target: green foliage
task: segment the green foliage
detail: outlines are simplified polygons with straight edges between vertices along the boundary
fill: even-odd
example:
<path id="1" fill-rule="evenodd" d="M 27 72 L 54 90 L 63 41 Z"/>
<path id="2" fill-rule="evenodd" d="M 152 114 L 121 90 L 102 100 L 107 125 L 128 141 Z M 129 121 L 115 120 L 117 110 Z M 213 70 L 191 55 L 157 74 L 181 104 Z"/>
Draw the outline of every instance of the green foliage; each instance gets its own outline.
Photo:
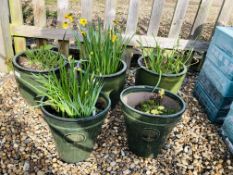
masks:
<path id="1" fill-rule="evenodd" d="M 76 43 L 79 50 L 80 48 L 82 59 L 89 60 L 90 70 L 93 72 L 97 75 L 107 75 L 118 72 L 120 61 L 123 55 L 127 45 L 130 39 L 125 39 L 114 29 L 110 29 L 110 28 L 105 30 L 101 29 L 103 28 L 99 21 L 97 26 L 92 25 L 88 25 L 81 29 L 80 29 L 83 39 L 81 42 L 79 38 L 76 34 Z"/>
<path id="2" fill-rule="evenodd" d="M 150 70 L 151 70 L 157 73 L 176 74 L 181 72 L 183 68 L 183 67 L 190 59 L 192 55 L 192 51 L 189 51 L 187 54 L 186 52 L 175 49 L 172 50 L 162 49 L 158 44 L 155 49 L 153 48 L 146 48 L 142 49 L 143 51 L 143 58 L 145 66 Z"/>
<path id="3" fill-rule="evenodd" d="M 168 115 L 176 113 L 177 111 L 174 109 L 166 107 L 162 104 L 162 100 L 165 94 L 165 92 L 162 88 L 158 93 L 154 93 L 153 96 L 149 99 L 145 101 L 144 101 L 136 106 L 136 109 L 143 112 L 154 115 Z"/>
<path id="4" fill-rule="evenodd" d="M 25 56 L 26 56 L 28 60 L 30 65 L 37 65 L 38 68 L 44 70 L 52 69 L 53 68 L 59 65 L 59 64 L 64 62 L 64 58 L 62 57 L 60 53 L 51 51 L 51 48 L 54 47 L 50 45 L 47 45 L 43 46 L 38 49 L 29 49 L 25 51 Z"/>
<path id="5" fill-rule="evenodd" d="M 38 92 L 39 96 L 44 96 L 48 99 L 41 105 L 49 105 L 58 112 L 61 112 L 63 117 L 75 118 L 82 117 L 86 117 L 90 116 L 96 112 L 96 108 L 95 106 L 97 102 L 100 92 L 102 88 L 102 83 L 94 77 L 94 74 L 90 74 L 88 68 L 83 74 L 80 68 L 75 67 L 75 62 L 71 60 L 69 70 L 64 66 L 60 68 L 60 75 L 59 77 L 53 72 L 48 75 L 33 75 L 40 86 L 38 87 L 34 87 Z"/>

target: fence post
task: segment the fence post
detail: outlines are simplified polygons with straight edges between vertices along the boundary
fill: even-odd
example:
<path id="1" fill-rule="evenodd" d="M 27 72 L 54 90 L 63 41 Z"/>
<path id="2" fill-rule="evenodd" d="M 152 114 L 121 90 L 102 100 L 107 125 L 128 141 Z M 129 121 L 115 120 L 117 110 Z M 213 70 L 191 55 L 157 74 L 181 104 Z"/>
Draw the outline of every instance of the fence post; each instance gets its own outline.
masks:
<path id="1" fill-rule="evenodd" d="M 11 36 L 9 30 L 10 32 L 9 17 L 9 11 L 8 0 L 2 0 L 0 7 L 0 72 L 7 72 L 7 68 L 6 61 L 10 61 L 13 56 L 13 50 Z"/>
<path id="2" fill-rule="evenodd" d="M 19 25 L 23 25 L 23 21 L 22 6 L 21 0 L 9 0 L 10 9 L 11 23 L 14 24 Z M 14 43 L 15 51 L 16 53 L 26 50 L 26 42 L 25 38 L 19 37 L 14 37 Z"/>

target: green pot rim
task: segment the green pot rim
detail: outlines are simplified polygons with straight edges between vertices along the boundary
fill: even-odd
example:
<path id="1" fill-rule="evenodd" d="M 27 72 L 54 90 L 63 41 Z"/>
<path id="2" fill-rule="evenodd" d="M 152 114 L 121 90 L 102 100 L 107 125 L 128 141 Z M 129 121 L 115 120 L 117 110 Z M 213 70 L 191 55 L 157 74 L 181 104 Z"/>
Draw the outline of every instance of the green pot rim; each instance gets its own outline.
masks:
<path id="1" fill-rule="evenodd" d="M 36 70 L 28 68 L 26 68 L 22 66 L 18 63 L 18 61 L 21 55 L 22 57 L 23 53 L 24 55 L 26 51 L 23 51 L 19 53 L 14 56 L 12 61 L 13 65 L 13 66 L 22 71 L 30 73 L 40 73 L 45 74 L 52 71 L 57 71 L 59 70 L 59 66 L 56 67 L 48 70 Z M 59 54 L 62 56 L 65 61 L 65 64 L 63 65 L 67 65 L 66 57 L 62 54 L 58 52 L 51 50 L 50 50 L 52 53 Z M 34 52 L 38 50 L 40 49 L 30 49 L 33 50 Z"/>
<path id="2" fill-rule="evenodd" d="M 163 73 L 162 76 L 167 77 L 175 77 L 182 76 L 187 73 L 187 67 L 186 65 L 182 63 L 183 67 L 183 71 L 179 73 L 175 74 L 169 74 Z M 138 60 L 138 64 L 140 67 L 141 68 L 147 72 L 154 75 L 159 76 L 159 74 L 153 71 L 148 69 L 142 64 L 142 59 L 145 57 L 141 56 Z"/>
<path id="3" fill-rule="evenodd" d="M 101 92 L 99 96 L 99 97 L 103 97 L 106 101 L 108 103 L 105 109 L 99 113 L 93 116 L 93 115 L 88 117 L 78 118 L 66 118 L 60 117 L 51 113 L 48 112 L 43 105 L 40 107 L 42 111 L 46 116 L 60 121 L 71 122 L 78 122 L 89 121 L 94 120 L 98 118 L 108 111 L 111 105 L 111 101 L 110 101 L 109 97 L 108 97 L 103 93 Z M 45 96 L 41 98 L 41 101 L 44 101 L 46 97 Z"/>
<path id="4" fill-rule="evenodd" d="M 130 106 L 126 103 L 123 101 L 123 97 L 128 94 L 132 92 L 152 92 L 153 88 L 154 89 L 157 91 L 158 91 L 163 88 L 155 88 L 152 86 L 132 86 L 125 89 L 121 92 L 120 97 L 121 103 L 131 110 L 139 114 L 145 116 L 143 117 L 156 118 L 171 118 L 176 117 L 181 115 L 185 112 L 186 108 L 186 104 L 182 98 L 175 94 L 171 92 L 164 89 L 165 91 L 165 95 L 177 101 L 179 101 L 180 106 L 181 104 L 181 109 L 177 112 L 175 114 L 165 115 L 154 115 L 145 113 L 134 108 Z"/>

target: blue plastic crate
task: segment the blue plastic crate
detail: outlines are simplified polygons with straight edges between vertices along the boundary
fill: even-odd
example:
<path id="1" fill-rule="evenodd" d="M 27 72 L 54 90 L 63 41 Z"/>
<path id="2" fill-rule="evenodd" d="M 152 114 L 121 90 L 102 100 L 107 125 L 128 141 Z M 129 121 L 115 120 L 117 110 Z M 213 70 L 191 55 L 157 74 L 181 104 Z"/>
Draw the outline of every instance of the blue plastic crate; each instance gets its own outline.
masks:
<path id="1" fill-rule="evenodd" d="M 214 123 L 223 123 L 224 120 L 226 116 L 229 111 L 229 108 L 227 111 L 226 109 L 222 110 L 217 109 L 216 107 L 211 100 L 210 100 L 208 96 L 201 85 L 197 82 L 195 86 L 194 93 L 194 94 L 200 103 L 204 108 L 206 110 L 209 120 Z"/>
<path id="2" fill-rule="evenodd" d="M 231 56 L 233 56 L 233 27 L 222 27 L 218 26 L 218 28 L 217 26 L 213 37 L 211 43 L 216 45 L 216 46 L 220 48 L 225 52 Z"/>
<path id="3" fill-rule="evenodd" d="M 207 59 L 217 66 L 220 71 L 222 71 L 222 72 L 228 79 L 233 80 L 233 56 L 230 56 L 224 52 L 224 51 L 219 48 L 213 43 L 211 43 L 207 52 L 206 59 Z"/>
<path id="4" fill-rule="evenodd" d="M 222 95 L 222 96 L 227 97 L 233 97 L 233 81 L 230 80 L 220 71 L 218 69 L 214 64 L 207 59 L 208 60 L 205 60 L 203 67 L 201 71 L 204 71 L 208 76 L 211 81 L 216 88 Z"/>
<path id="5" fill-rule="evenodd" d="M 211 81 L 209 77 L 210 75 L 211 77 L 211 73 L 207 72 L 207 74 L 205 71 L 201 71 L 197 80 L 198 82 L 203 88 L 206 92 L 206 93 L 210 99 L 216 107 L 218 109 L 229 109 L 231 104 L 233 100 L 233 97 L 224 97 L 217 89 Z"/>
<path id="6" fill-rule="evenodd" d="M 229 139 L 232 144 L 233 142 L 233 102 L 230 109 L 230 110 L 225 119 L 223 125 L 221 129 L 222 129 L 223 133 L 223 135 Z"/>

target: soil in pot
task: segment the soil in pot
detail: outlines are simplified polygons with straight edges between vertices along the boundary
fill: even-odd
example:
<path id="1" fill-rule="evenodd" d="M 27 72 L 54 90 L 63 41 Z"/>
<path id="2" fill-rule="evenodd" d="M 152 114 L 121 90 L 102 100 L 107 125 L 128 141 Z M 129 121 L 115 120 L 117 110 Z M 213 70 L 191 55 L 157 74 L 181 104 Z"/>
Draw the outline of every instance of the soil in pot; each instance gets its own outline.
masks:
<path id="1" fill-rule="evenodd" d="M 19 55 L 18 64 L 21 65 L 21 66 L 30 70 L 37 71 L 47 71 L 59 66 L 62 62 L 60 62 L 64 60 L 61 55 L 60 55 L 56 52 L 51 52 L 50 50 L 46 49 L 39 49 L 37 50 L 28 50 L 23 54 L 20 57 Z"/>

